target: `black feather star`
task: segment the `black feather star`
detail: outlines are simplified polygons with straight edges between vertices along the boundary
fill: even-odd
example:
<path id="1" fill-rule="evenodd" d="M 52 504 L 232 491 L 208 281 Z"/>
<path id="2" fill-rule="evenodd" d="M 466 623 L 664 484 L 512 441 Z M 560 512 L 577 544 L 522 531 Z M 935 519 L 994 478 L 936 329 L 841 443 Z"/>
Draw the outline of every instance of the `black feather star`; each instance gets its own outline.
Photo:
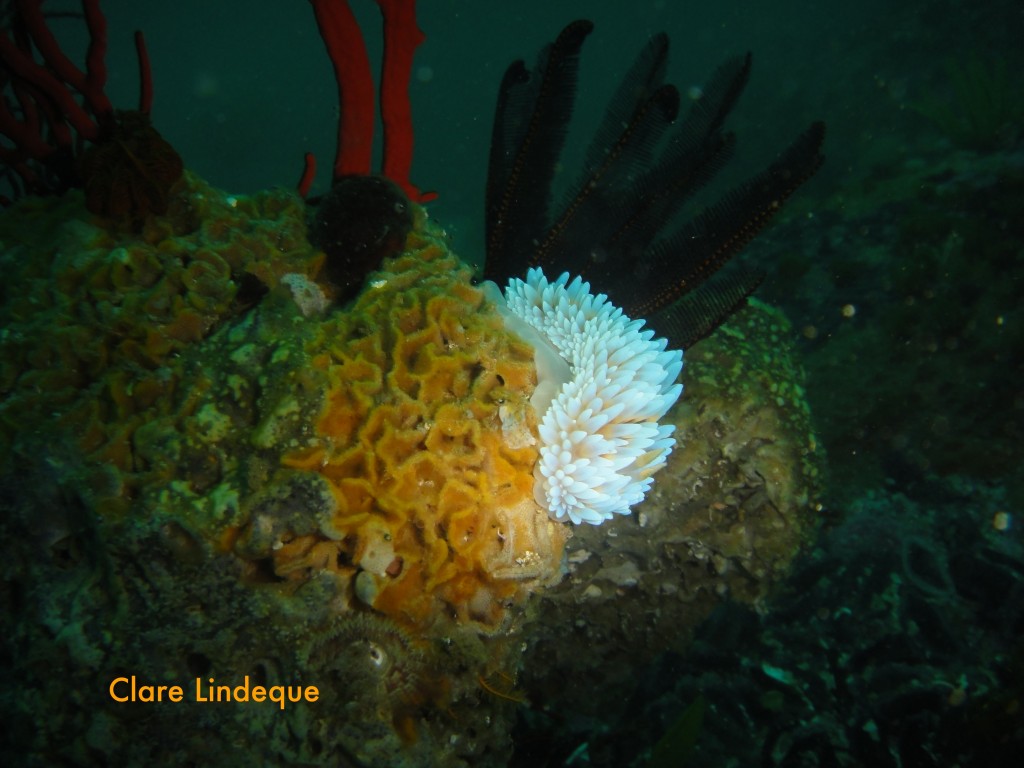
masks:
<path id="1" fill-rule="evenodd" d="M 644 318 L 673 344 L 684 348 L 708 335 L 741 305 L 761 281 L 761 275 L 747 271 L 710 278 L 769 222 L 785 200 L 822 165 L 823 123 L 814 123 L 769 166 L 680 227 L 670 229 L 684 203 L 714 177 L 732 155 L 736 138 L 722 127 L 749 79 L 751 55 L 728 60 L 718 69 L 685 118 L 677 120 L 680 104 L 679 90 L 664 81 L 669 39 L 662 33 L 649 40 L 615 93 L 587 151 L 581 175 L 561 206 L 551 206 L 552 187 L 572 115 L 581 47 L 594 25 L 583 19 L 568 25 L 553 43 L 544 48 L 533 71 L 517 60 L 507 71 L 501 84 L 493 129 L 486 196 L 487 256 L 483 277 L 501 284 L 537 265 L 551 277 L 565 271 L 582 276 L 633 318 Z"/>

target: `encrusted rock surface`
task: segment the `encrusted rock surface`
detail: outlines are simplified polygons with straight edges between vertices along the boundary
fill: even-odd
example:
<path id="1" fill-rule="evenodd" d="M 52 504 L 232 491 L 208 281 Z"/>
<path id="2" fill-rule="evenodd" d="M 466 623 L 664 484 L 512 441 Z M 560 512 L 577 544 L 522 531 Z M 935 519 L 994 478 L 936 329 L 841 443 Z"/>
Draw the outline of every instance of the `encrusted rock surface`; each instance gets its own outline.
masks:
<path id="1" fill-rule="evenodd" d="M 819 460 L 780 314 L 756 305 L 686 355 L 685 395 L 673 413 L 680 445 L 635 514 L 601 526 L 572 528 L 549 521 L 531 498 L 537 420 L 527 401 L 535 383 L 531 351 L 509 333 L 421 213 L 405 254 L 387 263 L 350 307 L 332 303 L 331 288 L 318 282 L 323 257 L 306 243 L 303 205 L 289 191 L 231 198 L 190 175 L 165 219 L 149 221 L 139 235 L 102 229 L 85 213 L 80 196 L 23 202 L 0 217 L 7 280 L 3 289 L 0 382 L 0 541 L 0 605 L 15 621 L 0 641 L 7 681 L 0 708 L 9 736 L 0 757 L 5 764 L 281 764 L 377 766 L 502 766 L 508 762 L 517 713 L 531 702 L 572 711 L 595 711 L 615 695 L 615 680 L 662 650 L 684 648 L 691 629 L 726 596 L 757 605 L 813 529 Z M 318 686 L 316 703 L 196 702 L 195 681 L 235 686 Z M 135 676 L 140 684 L 183 686 L 184 702 L 118 703 L 108 693 L 113 679 Z M 593 687 L 593 664 L 601 664 L 605 679 Z M 594 694 L 582 708 L 573 692 Z"/>
<path id="2" fill-rule="evenodd" d="M 802 390 L 802 374 L 790 355 L 789 324 L 779 312 L 755 300 L 708 339 L 685 353 L 684 395 L 668 416 L 677 426 L 677 445 L 648 499 L 629 517 L 618 518 L 598 527 L 578 526 L 567 546 L 568 576 L 559 586 L 538 595 L 538 611 L 526 633 L 531 645 L 524 660 L 524 684 L 553 709 L 585 716 L 609 717 L 624 704 L 620 692 L 632 688 L 635 671 L 664 651 L 683 651 L 694 628 L 721 602 L 731 599 L 757 607 L 786 574 L 793 557 L 811 540 L 818 514 L 824 457 L 815 440 Z"/>

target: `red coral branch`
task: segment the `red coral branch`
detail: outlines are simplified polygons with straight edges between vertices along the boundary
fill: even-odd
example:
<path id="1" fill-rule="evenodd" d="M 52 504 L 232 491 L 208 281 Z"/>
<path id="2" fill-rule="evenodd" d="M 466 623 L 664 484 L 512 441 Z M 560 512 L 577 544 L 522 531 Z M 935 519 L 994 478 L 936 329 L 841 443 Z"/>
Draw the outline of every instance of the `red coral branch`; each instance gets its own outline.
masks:
<path id="1" fill-rule="evenodd" d="M 415 15 L 415 0 L 376 0 L 384 20 L 384 54 L 381 84 L 381 113 L 384 135 L 383 174 L 397 183 L 411 199 L 421 202 L 436 198 L 436 193 L 423 193 L 408 180 L 411 171 L 414 137 L 409 90 L 415 49 L 426 38 L 417 25 Z"/>
<path id="2" fill-rule="evenodd" d="M 84 72 L 69 59 L 48 26 L 42 7 L 42 0 L 17 0 L 15 13 L 8 29 L 0 30 L 0 70 L 4 75 L 0 81 L 4 91 L 0 100 L 0 131 L 11 143 L 1 148 L 0 160 L 14 170 L 29 190 L 43 193 L 38 172 L 32 168 L 31 161 L 44 162 L 61 152 L 69 156 L 76 151 L 75 137 L 95 143 L 113 122 L 114 108 L 104 91 L 106 80 L 107 25 L 98 0 L 82 0 L 83 15 L 90 40 L 85 59 Z M 152 98 L 152 80 L 144 40 L 137 34 L 136 43 L 139 59 L 141 84 L 140 103 L 143 113 L 148 113 Z"/>
<path id="3" fill-rule="evenodd" d="M 32 86 L 37 96 L 41 95 L 51 101 L 62 117 L 84 138 L 93 140 L 98 132 L 98 126 L 87 111 L 76 102 L 74 92 L 60 79 L 54 75 L 48 67 L 34 61 L 30 53 L 21 49 L 3 33 L 0 37 L 0 59 L 13 76 Z M 84 76 L 81 81 L 84 88 Z"/>
<path id="4" fill-rule="evenodd" d="M 31 68 L 53 72 L 58 83 L 51 83 L 43 90 L 57 102 L 73 127 L 86 139 L 95 140 L 97 127 L 86 111 L 74 103 L 72 89 L 84 97 L 89 112 L 97 116 L 113 113 L 113 107 L 103 90 L 106 79 L 105 55 L 107 44 L 106 22 L 99 8 L 99 0 L 83 0 L 83 9 L 90 37 L 90 43 L 86 60 L 86 72 L 82 72 L 62 51 L 59 44 L 47 25 L 42 10 L 41 0 L 19 0 L 18 5 L 20 15 L 45 64 L 45 69 L 26 55 L 27 63 L 33 67 L 22 66 L 22 73 Z"/>
<path id="5" fill-rule="evenodd" d="M 330 56 L 338 88 L 340 111 L 333 179 L 350 174 L 370 174 L 374 125 L 374 103 L 373 80 L 365 44 L 357 22 L 346 0 L 312 0 L 316 21 Z"/>
<path id="6" fill-rule="evenodd" d="M 316 161 L 314 153 L 307 152 L 304 157 L 304 168 L 297 187 L 298 194 L 304 199 L 307 197 L 312 185 L 316 171 Z"/>
<path id="7" fill-rule="evenodd" d="M 139 111 L 146 115 L 150 115 L 153 98 L 153 83 L 149 56 L 142 31 L 135 31 L 134 39 L 139 67 L 140 92 L 139 99 Z"/>
<path id="8" fill-rule="evenodd" d="M 374 129 L 374 106 L 373 79 L 363 37 L 346 0 L 311 0 L 319 29 L 327 48 L 338 84 L 340 111 L 338 137 L 333 180 L 349 174 L 369 174 L 372 163 L 372 141 Z M 412 118 L 408 92 L 415 50 L 425 37 L 416 24 L 414 0 L 376 0 L 384 21 L 384 51 L 380 88 L 380 104 L 384 135 L 382 173 L 400 186 L 413 201 L 425 202 L 436 198 L 435 193 L 423 193 L 408 180 L 412 162 L 413 139 Z M 302 177 L 308 191 L 308 173 Z"/>
<path id="9" fill-rule="evenodd" d="M 104 93 L 107 73 L 105 59 L 107 47 L 107 24 L 99 6 L 99 0 L 83 0 L 83 10 L 90 39 L 90 43 L 86 57 L 86 74 L 87 90 L 83 92 L 96 114 L 112 111 L 113 107 Z"/>

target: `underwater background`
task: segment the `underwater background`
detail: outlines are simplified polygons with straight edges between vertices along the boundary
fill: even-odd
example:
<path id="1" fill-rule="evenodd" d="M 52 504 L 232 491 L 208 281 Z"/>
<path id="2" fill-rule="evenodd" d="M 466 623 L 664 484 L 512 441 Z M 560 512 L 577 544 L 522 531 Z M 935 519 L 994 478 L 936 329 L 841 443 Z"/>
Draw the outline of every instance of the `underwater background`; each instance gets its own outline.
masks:
<path id="1" fill-rule="evenodd" d="M 411 181 L 438 196 L 417 214 L 403 250 L 370 275 L 368 288 L 343 308 L 315 284 L 322 259 L 307 240 L 305 204 L 294 193 L 308 151 L 320 160 L 311 198 L 327 193 L 337 133 L 338 90 L 309 2 L 104 2 L 109 41 L 107 95 L 119 107 L 139 98 L 133 31 L 144 29 L 154 76 L 153 124 L 184 160 L 188 200 L 136 232 L 104 228 L 83 207 L 80 193 L 18 201 L 0 213 L 3 270 L 0 483 L 3 615 L 0 757 L 6 765 L 209 764 L 572 766 L 1013 766 L 1024 745 L 1024 313 L 1024 10 L 1014 1 L 809 2 L 421 2 L 410 92 L 416 143 Z M 767 275 L 751 304 L 686 352 L 673 456 L 633 515 L 572 530 L 520 512 L 532 499 L 531 350 L 509 332 L 471 277 L 485 262 L 484 192 L 498 83 L 513 59 L 527 61 L 577 17 L 595 22 L 581 55 L 578 99 L 561 162 L 576 168 L 612 92 L 647 39 L 664 30 L 672 41 L 666 79 L 693 100 L 723 59 L 753 52 L 752 78 L 726 125 L 738 138 L 736 154 L 683 214 L 692 215 L 765 166 L 812 121 L 825 121 L 824 163 L 736 260 Z M 131 675 L 154 684 L 217 682 L 320 686 L 321 700 L 276 708 L 247 703 L 113 703 L 110 680 Z M 351 0 L 376 74 L 382 50 L 377 5 Z M 75 62 L 89 41 L 78 18 L 55 18 L 51 26 Z M 446 549 L 426 535 L 421 505 L 445 516 Z M 472 539 L 488 526 L 500 531 L 501 550 Z"/>

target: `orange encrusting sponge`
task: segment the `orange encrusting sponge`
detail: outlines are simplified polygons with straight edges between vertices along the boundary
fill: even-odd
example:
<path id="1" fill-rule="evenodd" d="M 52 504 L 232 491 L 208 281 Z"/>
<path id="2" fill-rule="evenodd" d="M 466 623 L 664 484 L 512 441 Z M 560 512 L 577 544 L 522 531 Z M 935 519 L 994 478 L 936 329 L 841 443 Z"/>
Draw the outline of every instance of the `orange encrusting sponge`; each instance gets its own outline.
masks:
<path id="1" fill-rule="evenodd" d="M 338 508 L 320 534 L 338 542 L 338 564 L 351 573 L 353 599 L 418 630 L 453 620 L 497 628 L 509 604 L 557 574 L 564 542 L 564 527 L 551 522 L 533 496 L 536 419 L 528 400 L 537 383 L 531 347 L 506 330 L 501 317 L 470 282 L 470 271 L 438 243 L 414 233 L 407 253 L 386 262 L 351 308 L 324 325 L 329 358 L 317 357 L 329 383 L 313 441 L 283 458 L 286 467 L 318 473 L 329 481 Z M 287 553 L 279 551 L 274 559 L 277 571 L 288 570 Z M 307 558 L 308 545 L 287 549 Z"/>

